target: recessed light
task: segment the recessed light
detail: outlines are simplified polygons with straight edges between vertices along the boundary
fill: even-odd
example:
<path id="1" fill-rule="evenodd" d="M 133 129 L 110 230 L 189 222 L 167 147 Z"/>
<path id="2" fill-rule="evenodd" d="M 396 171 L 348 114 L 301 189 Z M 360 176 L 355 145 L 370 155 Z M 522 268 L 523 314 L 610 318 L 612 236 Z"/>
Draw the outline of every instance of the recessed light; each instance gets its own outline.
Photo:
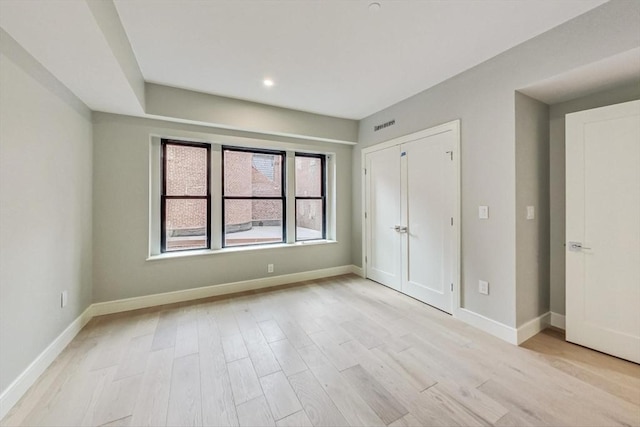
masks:
<path id="1" fill-rule="evenodd" d="M 274 85 L 274 81 L 270 79 L 266 78 L 268 79 L 264 79 L 263 82 L 264 86 L 268 87 L 272 87 Z"/>
<path id="2" fill-rule="evenodd" d="M 376 12 L 380 10 L 381 8 L 381 4 L 377 2 L 371 2 L 368 7 L 371 12 Z"/>

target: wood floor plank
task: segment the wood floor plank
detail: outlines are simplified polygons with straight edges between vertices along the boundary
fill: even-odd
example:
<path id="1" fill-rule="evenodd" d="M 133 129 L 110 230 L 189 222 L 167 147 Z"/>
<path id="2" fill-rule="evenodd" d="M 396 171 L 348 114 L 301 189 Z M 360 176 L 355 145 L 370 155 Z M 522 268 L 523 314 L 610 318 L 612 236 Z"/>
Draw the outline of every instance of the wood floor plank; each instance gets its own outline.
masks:
<path id="1" fill-rule="evenodd" d="M 277 427 L 312 427 L 313 425 L 306 414 L 303 410 L 295 413 L 291 415 L 276 422 Z"/>
<path id="2" fill-rule="evenodd" d="M 117 380 L 113 379 L 105 388 L 94 410 L 94 414 L 92 420 L 92 425 L 101 425 L 130 416 L 133 412 L 134 407 L 140 390 L 142 378 L 142 374 Z"/>
<path id="3" fill-rule="evenodd" d="M 289 342 L 296 348 L 301 348 L 312 344 L 312 341 L 301 327 L 297 325 L 297 323 L 288 316 L 280 316 L 276 319 L 278 324 L 286 336 Z"/>
<path id="4" fill-rule="evenodd" d="M 279 341 L 275 342 L 269 344 L 274 354 L 284 373 L 288 376 L 304 371 L 308 368 L 300 357 L 295 348 L 291 345 L 287 339 Z"/>
<path id="5" fill-rule="evenodd" d="M 490 424 L 494 424 L 509 412 L 503 405 L 492 399 L 487 395 L 476 388 L 466 386 L 448 382 L 441 382 L 430 388 L 430 392 L 447 396 L 453 399 Z"/>
<path id="6" fill-rule="evenodd" d="M 139 397 L 133 410 L 132 419 L 130 424 L 134 426 L 165 426 L 167 418 L 167 413 L 173 365 L 173 358 L 174 352 L 172 348 L 166 348 L 149 354 L 142 379 Z"/>
<path id="7" fill-rule="evenodd" d="M 175 351 L 174 357 L 178 358 L 198 352 L 198 337 L 197 322 L 195 318 L 194 319 L 178 323 L 176 334 Z"/>
<path id="8" fill-rule="evenodd" d="M 115 375 L 115 380 L 143 373 L 145 369 L 153 340 L 153 333 L 132 338 L 129 342 L 123 358 L 120 362 Z"/>
<path id="9" fill-rule="evenodd" d="M 128 416 L 102 425 L 99 427 L 127 427 L 131 425 L 132 416 Z"/>
<path id="10" fill-rule="evenodd" d="M 429 406 L 434 407 L 447 414 L 447 417 L 452 420 L 454 425 L 481 427 L 490 424 L 473 411 L 458 402 L 449 395 L 440 391 L 436 386 L 426 390 L 421 393 L 425 406 Z"/>
<path id="11" fill-rule="evenodd" d="M 262 395 L 262 391 L 259 380 L 256 374 L 251 361 L 248 357 L 234 361 L 227 364 L 231 386 L 236 406 Z"/>
<path id="12" fill-rule="evenodd" d="M 316 322 L 322 329 L 324 331 L 331 336 L 331 338 L 336 344 L 341 344 L 350 340 L 354 338 L 344 330 L 341 326 L 328 316 L 324 315 L 316 318 Z"/>
<path id="13" fill-rule="evenodd" d="M 169 426 L 197 426 L 202 424 L 201 397 L 199 358 L 198 354 L 191 354 L 174 360 L 171 379 L 170 394 L 168 403 L 167 418 L 166 424 Z"/>
<path id="14" fill-rule="evenodd" d="M 159 310 L 145 312 L 136 318 L 136 325 L 135 329 L 134 336 L 141 336 L 150 334 L 154 334 L 159 320 Z"/>
<path id="15" fill-rule="evenodd" d="M 340 326 L 350 334 L 352 338 L 357 340 L 368 349 L 384 344 L 384 338 L 370 325 L 362 317 L 357 319 L 343 322 Z"/>
<path id="16" fill-rule="evenodd" d="M 314 426 L 348 426 L 349 424 L 309 370 L 288 377 L 289 381 L 310 420 Z"/>
<path id="17" fill-rule="evenodd" d="M 408 414 L 408 410 L 394 397 L 372 376 L 359 365 L 343 370 L 342 374 L 358 392 L 363 399 L 383 421 L 385 424 L 389 424 Z"/>
<path id="18" fill-rule="evenodd" d="M 225 357 L 227 362 L 231 362 L 239 359 L 243 359 L 249 356 L 248 352 L 243 339 L 242 335 L 240 333 L 222 337 L 222 344 Z"/>
<path id="19" fill-rule="evenodd" d="M 265 397 L 262 395 L 237 406 L 237 409 L 240 426 L 244 427 L 269 426 L 276 426 L 275 422 L 272 416 Z"/>
<path id="20" fill-rule="evenodd" d="M 424 365 L 414 358 L 410 357 L 403 351 L 397 353 L 386 346 L 387 345 L 383 345 L 370 350 L 381 360 L 393 369 L 409 383 L 413 385 L 417 391 L 422 391 L 436 384 L 437 380 L 430 375 L 425 369 Z"/>
<path id="21" fill-rule="evenodd" d="M 408 414 L 403 417 L 390 424 L 389 423 L 389 427 L 422 427 L 425 425 L 424 424 L 411 414 Z"/>
<path id="22" fill-rule="evenodd" d="M 291 387 L 286 377 L 281 370 L 272 374 L 267 375 L 260 378 L 260 383 L 274 419 L 279 420 L 299 411 L 303 409 L 295 393 Z"/>
<path id="23" fill-rule="evenodd" d="M 286 335 L 284 333 L 280 328 L 277 322 L 272 319 L 270 319 L 259 323 L 259 326 L 264 336 L 268 343 L 270 343 L 281 340 L 286 339 Z"/>
<path id="24" fill-rule="evenodd" d="M 316 346 L 309 346 L 300 350 L 301 356 L 325 391 L 351 426 L 384 426 L 385 424 L 357 392 L 342 376 L 339 372 Z"/>
<path id="25" fill-rule="evenodd" d="M 234 314 L 235 314 L 236 320 L 241 333 L 244 331 L 258 327 L 258 323 L 248 308 L 241 308 L 243 309 L 236 310 Z"/>
<path id="26" fill-rule="evenodd" d="M 214 304 L 215 310 L 215 315 L 220 334 L 223 338 L 224 337 L 240 334 L 240 329 L 237 322 L 233 308 L 228 301 L 219 301 Z"/>
<path id="27" fill-rule="evenodd" d="M 348 353 L 334 341 L 329 334 L 323 331 L 321 331 L 314 334 L 311 334 L 310 337 L 317 346 L 327 357 L 335 367 L 337 370 L 341 371 L 358 364 L 357 360 L 352 355 Z"/>
<path id="28" fill-rule="evenodd" d="M 259 328 L 255 327 L 250 329 L 244 330 L 242 333 L 249 356 L 254 366 L 257 375 L 260 377 L 279 371 L 281 368 L 270 347 Z"/>
<path id="29" fill-rule="evenodd" d="M 170 347 L 174 347 L 176 339 L 179 313 L 175 310 L 167 309 L 159 314 L 159 318 L 154 335 L 152 346 L 152 351 L 154 351 Z"/>

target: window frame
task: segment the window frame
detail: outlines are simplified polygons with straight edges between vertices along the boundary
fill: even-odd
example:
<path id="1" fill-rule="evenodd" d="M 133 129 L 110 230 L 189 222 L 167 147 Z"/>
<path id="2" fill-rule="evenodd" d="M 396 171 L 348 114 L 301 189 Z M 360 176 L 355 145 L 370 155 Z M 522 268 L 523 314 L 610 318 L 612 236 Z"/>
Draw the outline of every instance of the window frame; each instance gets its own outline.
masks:
<path id="1" fill-rule="evenodd" d="M 161 177 L 160 200 L 160 223 L 161 227 L 160 240 L 160 254 L 204 250 L 211 250 L 211 218 L 212 218 L 211 205 L 211 144 L 184 141 L 162 138 L 160 154 L 161 156 L 161 163 L 160 173 Z M 166 150 L 167 145 L 184 146 L 198 148 L 204 148 L 206 151 L 207 170 L 206 175 L 206 195 L 202 196 L 174 196 L 166 194 L 167 182 L 166 164 L 167 160 Z M 167 250 L 166 215 L 166 200 L 206 200 L 207 213 L 206 226 L 206 246 L 203 248 L 191 248 L 172 250 Z"/>
<path id="2" fill-rule="evenodd" d="M 326 168 L 326 155 L 324 154 L 297 152 L 294 153 L 294 164 L 297 157 L 314 158 L 320 160 L 321 176 L 321 196 L 297 196 L 295 185 L 293 190 L 294 194 L 294 203 L 295 215 L 294 219 L 295 231 L 295 242 L 305 242 L 321 240 L 326 240 L 327 222 L 327 210 L 326 177 L 327 173 Z M 308 239 L 298 239 L 297 213 L 298 209 L 298 200 L 322 200 L 322 234 L 320 238 Z M 297 168 L 294 168 L 294 183 L 297 178 Z"/>
<path id="3" fill-rule="evenodd" d="M 220 246 L 222 249 L 285 244 L 287 243 L 287 186 L 287 153 L 283 150 L 274 150 L 258 148 L 241 147 L 226 145 L 221 145 L 221 190 L 221 239 Z M 282 206 L 281 233 L 282 239 L 277 242 L 264 242 L 230 245 L 226 245 L 226 219 L 225 204 L 226 200 L 281 200 Z M 281 157 L 281 172 L 280 176 L 281 184 L 280 197 L 272 196 L 225 196 L 225 151 L 232 151 L 256 154 L 277 155 Z"/>

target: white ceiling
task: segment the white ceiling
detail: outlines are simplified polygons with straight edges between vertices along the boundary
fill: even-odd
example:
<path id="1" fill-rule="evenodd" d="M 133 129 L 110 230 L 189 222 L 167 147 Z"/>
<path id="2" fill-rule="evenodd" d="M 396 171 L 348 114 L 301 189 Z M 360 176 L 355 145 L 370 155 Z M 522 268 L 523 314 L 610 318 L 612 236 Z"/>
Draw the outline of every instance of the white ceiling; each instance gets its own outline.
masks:
<path id="1" fill-rule="evenodd" d="M 369 10 L 370 1 L 325 0 L 321 1 L 236 1 L 115 0 L 115 4 L 145 79 L 151 82 L 318 113 L 356 119 L 365 117 L 447 79 L 568 20 L 604 2 L 600 0 L 533 0 L 391 1 L 377 0 L 382 6 L 376 13 Z M 272 88 L 262 87 L 264 77 L 271 77 L 277 84 Z"/>
<path id="2" fill-rule="evenodd" d="M 95 110 L 129 114 L 142 114 L 143 107 L 135 94 L 135 72 L 149 82 L 346 118 L 361 119 L 447 79 L 605 2 L 601 0 L 461 0 L 454 1 L 351 0 L 296 1 L 270 0 L 115 0 L 115 9 L 110 2 L 94 3 L 77 0 L 0 0 L 0 26 L 91 108 Z M 139 66 L 133 73 L 116 52 L 117 31 L 123 27 Z M 261 83 L 266 76 L 275 80 L 275 86 L 266 89 Z M 368 5 L 374 1 L 382 5 L 377 12 L 370 11 Z M 98 10 L 111 7 L 117 14 Z"/>

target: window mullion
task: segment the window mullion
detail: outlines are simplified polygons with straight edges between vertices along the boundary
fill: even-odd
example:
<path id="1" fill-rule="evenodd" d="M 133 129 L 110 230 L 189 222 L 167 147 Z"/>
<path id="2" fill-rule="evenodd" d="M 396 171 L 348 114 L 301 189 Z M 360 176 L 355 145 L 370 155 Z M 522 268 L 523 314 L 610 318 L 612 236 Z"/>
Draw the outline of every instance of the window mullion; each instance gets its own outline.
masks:
<path id="1" fill-rule="evenodd" d="M 286 175 L 285 173 L 286 184 L 285 188 L 286 194 L 286 216 L 287 220 L 286 225 L 287 236 L 286 243 L 296 243 L 296 213 L 295 182 L 295 151 L 286 151 Z"/>
<path id="2" fill-rule="evenodd" d="M 222 158 L 221 145 L 216 144 L 212 144 L 211 149 L 211 170 L 210 183 L 211 205 L 211 221 L 210 225 L 211 241 L 211 249 L 221 249 L 223 240 L 223 220 L 224 216 L 222 205 L 222 187 L 223 183 L 222 174 Z"/>

